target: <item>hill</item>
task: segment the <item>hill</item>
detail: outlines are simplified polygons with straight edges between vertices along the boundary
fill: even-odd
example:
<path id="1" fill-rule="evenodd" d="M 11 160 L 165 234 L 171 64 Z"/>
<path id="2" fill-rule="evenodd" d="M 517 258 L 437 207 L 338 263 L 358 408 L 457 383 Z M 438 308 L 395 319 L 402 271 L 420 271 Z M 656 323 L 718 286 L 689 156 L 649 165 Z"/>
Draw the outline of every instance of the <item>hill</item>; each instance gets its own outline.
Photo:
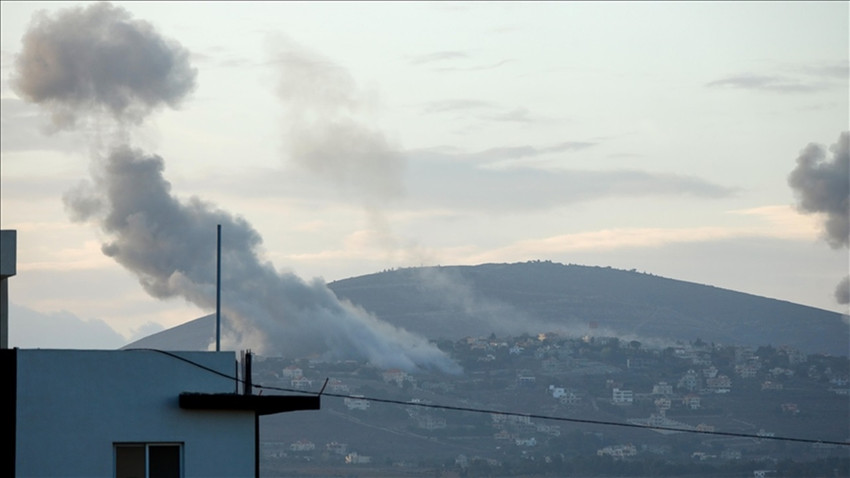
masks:
<path id="1" fill-rule="evenodd" d="M 431 338 L 455 339 L 460 337 L 523 332 L 533 333 L 562 330 L 579 334 L 597 329 L 594 335 L 610 334 L 640 339 L 687 340 L 701 339 L 710 342 L 739 345 L 789 345 L 807 353 L 847 355 L 850 348 L 850 328 L 840 314 L 779 300 L 632 271 L 545 262 L 413 268 L 388 271 L 333 282 L 328 285 L 339 297 L 360 305 L 384 320 Z"/>
<path id="2" fill-rule="evenodd" d="M 667 342 L 696 340 L 733 345 L 788 345 L 807 353 L 821 353 L 847 356 L 850 351 L 850 327 L 840 314 L 779 300 L 632 271 L 535 261 L 526 263 L 425 267 L 391 270 L 332 282 L 327 285 L 340 299 L 347 300 L 371 312 L 383 320 L 429 338 L 454 340 L 467 336 L 536 333 L 554 331 L 575 336 L 588 334 L 617 336 L 634 340 Z M 214 316 L 206 317 L 148 337 L 126 347 L 140 347 L 206 349 L 212 338 Z"/>

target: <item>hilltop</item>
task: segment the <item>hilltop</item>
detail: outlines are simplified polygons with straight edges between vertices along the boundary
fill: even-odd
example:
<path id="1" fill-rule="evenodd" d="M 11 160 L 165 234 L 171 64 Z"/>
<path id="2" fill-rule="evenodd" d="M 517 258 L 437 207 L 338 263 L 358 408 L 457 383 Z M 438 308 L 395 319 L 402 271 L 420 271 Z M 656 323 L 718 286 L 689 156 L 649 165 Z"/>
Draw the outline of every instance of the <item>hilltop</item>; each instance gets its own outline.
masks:
<path id="1" fill-rule="evenodd" d="M 705 341 L 736 345 L 788 345 L 807 353 L 847 355 L 850 348 L 850 328 L 840 314 L 794 303 L 633 271 L 536 261 L 526 263 L 408 268 L 388 271 L 333 282 L 328 285 L 338 296 L 361 306 L 384 320 L 433 339 L 508 333 L 559 331 L 581 335 L 587 333 L 672 341 L 701 339 Z"/>
<path id="2" fill-rule="evenodd" d="M 769 298 L 637 272 L 600 267 L 534 261 L 526 263 L 423 267 L 396 269 L 332 282 L 327 285 L 339 298 L 360 306 L 385 321 L 432 339 L 456 340 L 468 336 L 555 332 L 575 336 L 589 335 L 614 336 L 662 344 L 699 339 L 720 344 L 757 346 L 766 345 L 787 345 L 806 353 L 821 353 L 846 356 L 850 351 L 850 325 L 838 313 Z M 134 342 L 126 347 L 205 349 L 212 339 L 213 316 L 207 316 Z"/>

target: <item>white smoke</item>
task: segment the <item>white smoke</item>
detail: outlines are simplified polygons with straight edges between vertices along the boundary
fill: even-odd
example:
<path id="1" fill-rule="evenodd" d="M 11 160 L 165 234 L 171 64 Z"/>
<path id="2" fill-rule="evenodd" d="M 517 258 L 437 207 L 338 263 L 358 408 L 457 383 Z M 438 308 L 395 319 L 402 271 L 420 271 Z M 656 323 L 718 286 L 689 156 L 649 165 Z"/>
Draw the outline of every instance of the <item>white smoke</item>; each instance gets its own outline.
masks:
<path id="1" fill-rule="evenodd" d="M 404 157 L 381 130 L 369 125 L 362 117 L 373 108 L 372 96 L 359 88 L 347 70 L 323 56 L 287 39 L 280 39 L 275 44 L 275 61 L 279 65 L 281 76 L 277 91 L 283 103 L 285 114 L 284 132 L 287 139 L 285 147 L 286 156 L 297 165 L 333 183 L 368 208 L 378 208 L 387 201 L 399 197 L 403 192 Z"/>
<path id="2" fill-rule="evenodd" d="M 103 252 L 137 275 L 141 284 L 150 295 L 159 298 L 180 297 L 205 309 L 215 306 L 215 247 L 213 233 L 217 224 L 222 224 L 222 303 L 233 332 L 224 342 L 232 346 L 249 347 L 264 355 L 304 356 L 317 354 L 336 359 L 362 359 L 381 367 L 396 367 L 412 371 L 424 367 L 453 373 L 457 368 L 442 352 L 422 338 L 382 322 L 365 312 L 339 300 L 320 279 L 308 283 L 289 272 L 277 272 L 271 263 L 262 261 L 258 251 L 263 239 L 249 223 L 197 198 L 181 201 L 170 192 L 170 184 L 163 178 L 164 160 L 121 145 L 110 152 L 92 183 L 82 185 L 64 196 L 66 204 L 75 220 L 96 223 L 111 240 L 102 246 Z"/>

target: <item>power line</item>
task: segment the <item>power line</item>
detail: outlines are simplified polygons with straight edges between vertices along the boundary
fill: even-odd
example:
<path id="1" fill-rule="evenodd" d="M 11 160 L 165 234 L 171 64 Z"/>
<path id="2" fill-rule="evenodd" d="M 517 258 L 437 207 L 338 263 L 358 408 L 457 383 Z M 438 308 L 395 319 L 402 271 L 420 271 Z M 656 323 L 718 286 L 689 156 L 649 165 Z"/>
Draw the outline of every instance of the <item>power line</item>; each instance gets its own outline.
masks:
<path id="1" fill-rule="evenodd" d="M 632 423 L 574 418 L 528 413 L 477 408 L 404 401 L 400 400 L 331 393 L 325 393 L 324 388 L 318 393 L 301 390 L 256 384 L 252 384 L 253 388 L 285 392 L 333 397 L 335 398 L 365 400 L 378 403 L 463 412 L 510 416 L 583 424 L 611 426 L 643 429 L 648 430 L 687 433 L 743 438 L 841 446 L 850 446 L 850 442 L 835 441 L 794 437 L 740 433 L 636 424 Z M 240 383 L 245 384 L 244 380 L 217 371 L 170 352 L 154 349 L 127 349 L 131 350 L 144 350 L 162 353 L 221 376 L 235 380 Z"/>

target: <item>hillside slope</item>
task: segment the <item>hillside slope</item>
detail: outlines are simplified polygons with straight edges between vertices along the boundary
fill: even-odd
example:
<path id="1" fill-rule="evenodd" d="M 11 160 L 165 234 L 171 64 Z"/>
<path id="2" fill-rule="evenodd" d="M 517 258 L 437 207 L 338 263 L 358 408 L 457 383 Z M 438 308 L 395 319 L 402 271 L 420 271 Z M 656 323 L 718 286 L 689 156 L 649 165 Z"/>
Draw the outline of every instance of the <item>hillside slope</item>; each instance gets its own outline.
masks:
<path id="1" fill-rule="evenodd" d="M 631 271 L 545 262 L 413 268 L 389 271 L 332 282 L 328 285 L 338 296 L 361 306 L 386 321 L 432 338 L 456 338 L 489 334 L 556 331 L 632 336 L 639 339 L 693 340 L 697 338 L 724 344 L 761 345 L 789 345 L 808 353 L 847 355 L 850 348 L 850 328 L 838 313 L 743 293 Z"/>

